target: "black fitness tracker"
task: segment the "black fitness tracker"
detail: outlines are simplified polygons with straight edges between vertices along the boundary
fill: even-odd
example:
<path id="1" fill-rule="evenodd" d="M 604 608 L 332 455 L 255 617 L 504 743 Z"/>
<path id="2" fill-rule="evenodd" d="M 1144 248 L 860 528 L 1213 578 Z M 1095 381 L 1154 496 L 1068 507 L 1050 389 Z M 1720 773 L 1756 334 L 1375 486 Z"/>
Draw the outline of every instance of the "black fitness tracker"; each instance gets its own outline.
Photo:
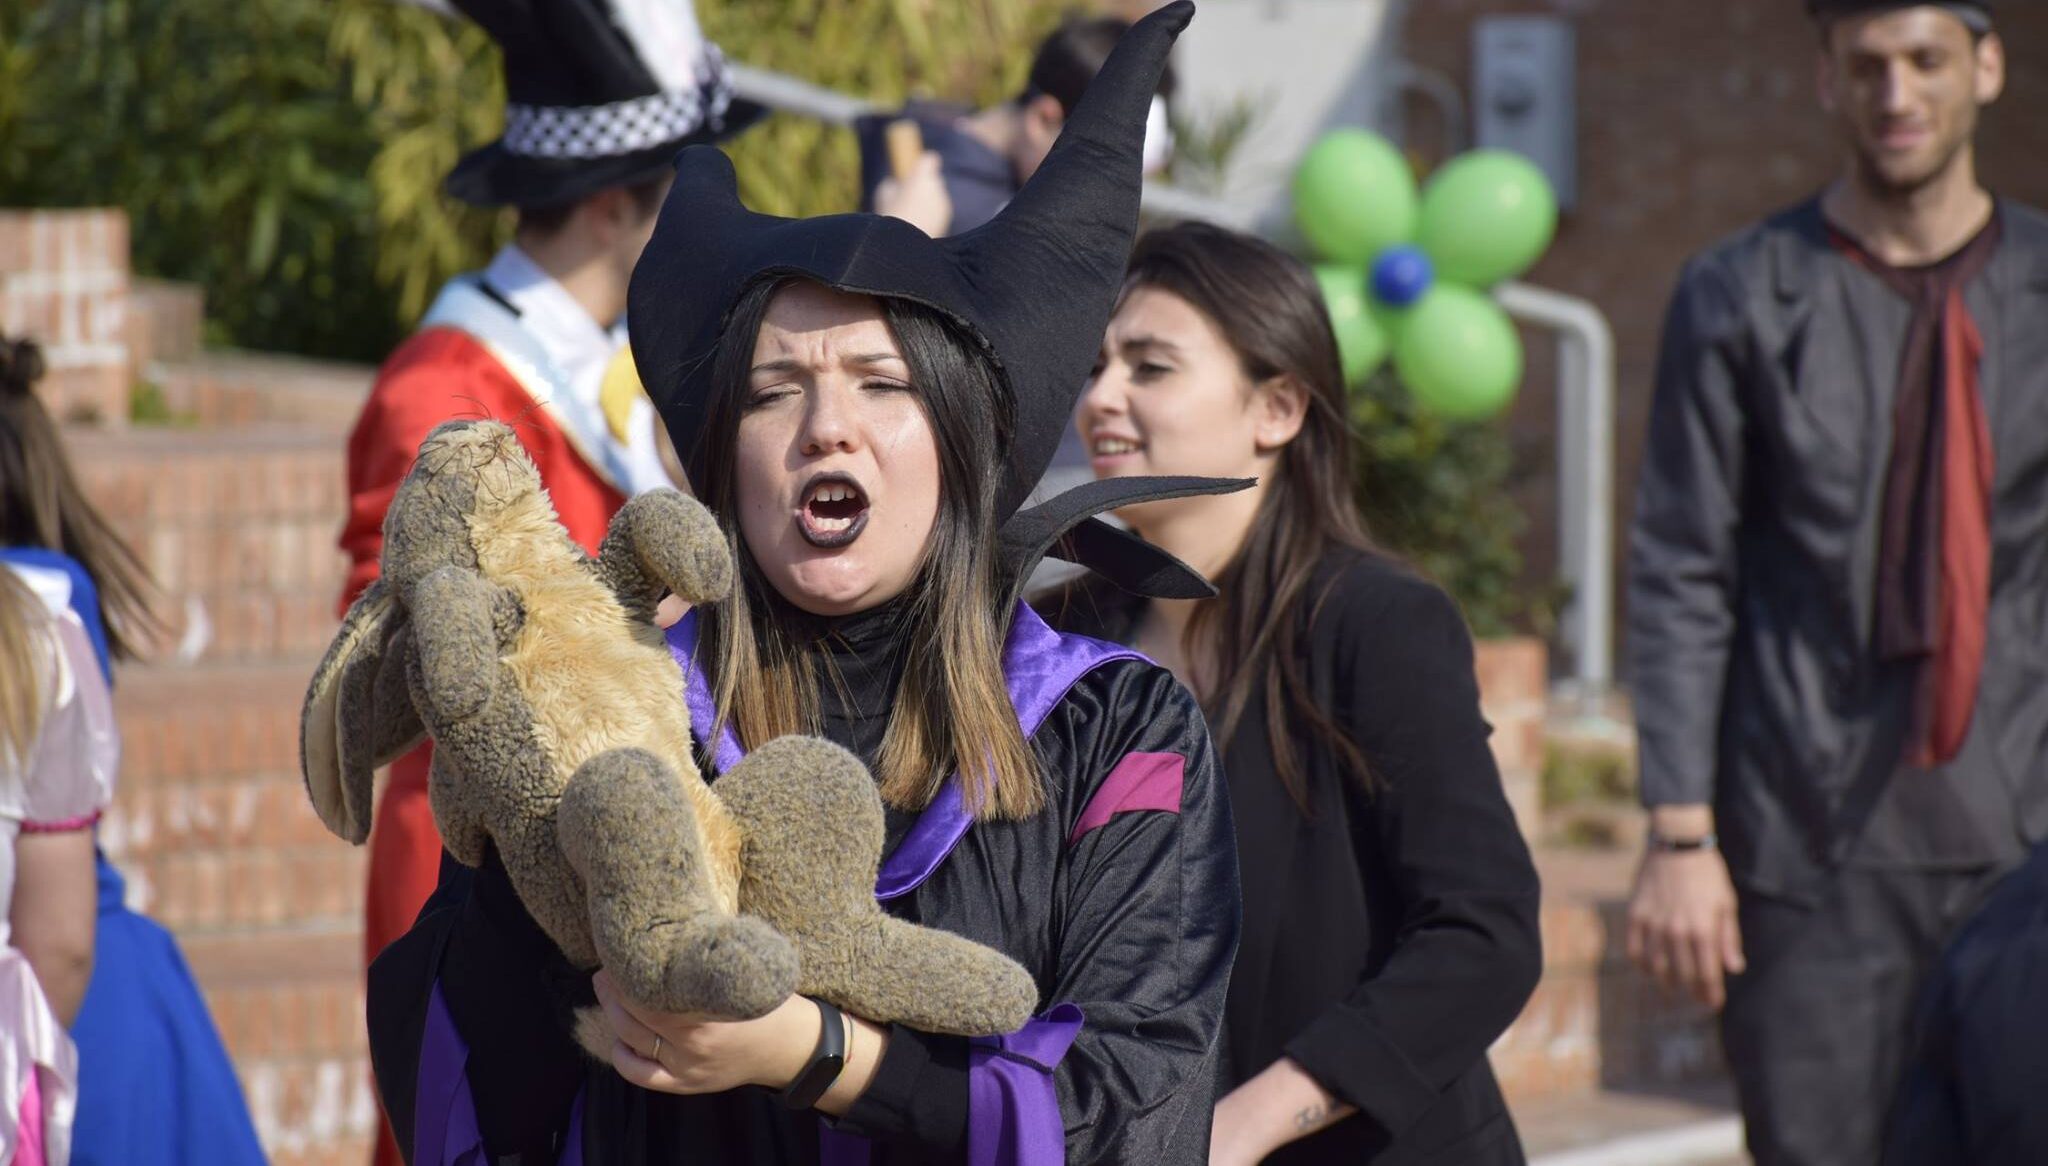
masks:
<path id="1" fill-rule="evenodd" d="M 1714 850 L 1718 848 L 1718 837 L 1713 831 L 1694 838 L 1669 838 L 1652 831 L 1647 838 L 1648 849 L 1663 853 L 1682 853 Z"/>
<path id="2" fill-rule="evenodd" d="M 781 1105 L 795 1111 L 812 1108 L 836 1080 L 844 1068 L 847 1048 L 845 1022 L 841 1011 L 825 1000 L 812 1000 L 820 1012 L 822 1021 L 820 1037 L 805 1067 L 777 1097 Z"/>

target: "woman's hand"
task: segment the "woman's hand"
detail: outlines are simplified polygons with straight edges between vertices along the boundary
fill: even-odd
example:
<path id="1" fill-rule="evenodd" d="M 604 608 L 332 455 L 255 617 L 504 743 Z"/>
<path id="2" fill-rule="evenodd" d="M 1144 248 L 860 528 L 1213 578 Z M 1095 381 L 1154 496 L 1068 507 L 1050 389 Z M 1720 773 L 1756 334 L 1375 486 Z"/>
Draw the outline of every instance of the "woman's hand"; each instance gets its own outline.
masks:
<path id="1" fill-rule="evenodd" d="M 920 156 L 914 168 L 903 177 L 892 176 L 881 181 L 874 194 L 873 203 L 876 213 L 901 219 L 912 224 L 933 238 L 945 237 L 951 226 L 954 209 L 943 179 L 942 162 L 937 154 L 927 151 Z"/>
<path id="2" fill-rule="evenodd" d="M 1338 1100 L 1291 1059 L 1282 1058 L 1217 1102 L 1212 1123 L 1210 1166 L 1253 1166 L 1282 1146 L 1319 1131 L 1357 1112 L 1353 1107 Z"/>
<path id="3" fill-rule="evenodd" d="M 823 1031 L 821 1014 L 815 1001 L 794 994 L 761 1018 L 743 1021 L 721 1021 L 655 1011 L 630 1002 L 602 969 L 592 979 L 598 998 L 616 1035 L 611 1064 L 624 1079 L 645 1089 L 678 1094 L 715 1093 L 751 1084 L 779 1090 L 788 1086 L 806 1067 Z M 872 1078 L 886 1042 L 886 1031 L 858 1018 L 847 1015 L 847 1058 L 844 1070 L 816 1107 L 834 1115 L 844 1114 Z"/>

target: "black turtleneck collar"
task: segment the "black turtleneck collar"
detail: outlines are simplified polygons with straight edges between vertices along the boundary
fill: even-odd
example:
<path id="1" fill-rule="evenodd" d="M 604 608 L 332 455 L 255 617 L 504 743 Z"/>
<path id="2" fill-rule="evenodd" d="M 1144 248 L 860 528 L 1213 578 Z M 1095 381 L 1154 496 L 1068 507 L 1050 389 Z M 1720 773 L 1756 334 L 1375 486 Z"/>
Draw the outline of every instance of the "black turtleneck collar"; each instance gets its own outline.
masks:
<path id="1" fill-rule="evenodd" d="M 816 670 L 822 735 L 855 752 L 872 770 L 878 758 L 906 655 L 904 630 L 909 604 L 900 598 L 867 611 L 832 619 L 815 619 Z"/>

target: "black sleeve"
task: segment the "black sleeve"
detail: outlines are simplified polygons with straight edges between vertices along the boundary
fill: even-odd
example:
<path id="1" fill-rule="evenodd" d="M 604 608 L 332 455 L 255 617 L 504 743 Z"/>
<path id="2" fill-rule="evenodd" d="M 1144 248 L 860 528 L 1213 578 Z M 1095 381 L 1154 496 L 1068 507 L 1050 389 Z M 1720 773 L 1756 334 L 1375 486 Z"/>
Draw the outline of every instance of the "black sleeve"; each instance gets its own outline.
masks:
<path id="1" fill-rule="evenodd" d="M 1398 1138 L 1461 1076 L 1478 1063 L 1527 1002 L 1541 972 L 1538 880 L 1524 839 L 1508 805 L 1480 710 L 1471 638 L 1452 600 L 1436 587 L 1414 576 L 1387 572 L 1352 592 L 1331 632 L 1342 723 L 1358 742 L 1372 773 L 1361 845 L 1373 846 L 1401 905 L 1398 936 L 1386 963 L 1286 1045 L 1287 1055 L 1334 1093 Z"/>
<path id="2" fill-rule="evenodd" d="M 396 1136 L 410 1159 L 418 1055 L 428 999 L 437 981 L 457 1031 L 470 1050 L 466 1070 L 484 1142 L 494 1156 L 533 1155 L 532 1161 L 550 1160 L 562 1140 L 587 1059 L 572 1039 L 573 1007 L 591 1001 L 587 976 L 570 967 L 520 905 L 494 849 L 475 873 L 444 859 L 441 885 L 412 929 L 372 965 L 368 995 L 369 1028 L 377 1077 Z"/>
<path id="3" fill-rule="evenodd" d="M 1218 1035 L 1239 928 L 1238 870 L 1228 802 L 1208 730 L 1193 699 L 1163 668 L 1123 661 L 1100 668 L 1077 685 L 1034 739 L 1045 757 L 1062 768 L 1060 850 L 1047 858 L 1065 865 L 1059 884 L 1064 916 L 1049 1003 L 1077 1004 L 1085 1017 L 1082 1029 L 1054 1074 L 1070 1161 L 1093 1163 L 1199 1163 L 1206 1157 Z M 964 1144 L 970 1069 L 966 1040 L 897 1030 L 873 1084 L 847 1117 L 858 1129 L 890 1137 L 914 1136 L 928 1148 L 944 1152 Z M 1066 846 L 1065 839 L 1108 776 L 1132 754 L 1166 755 L 1180 760 L 1181 790 L 1178 812 L 1147 810 L 1119 813 Z"/>
<path id="4" fill-rule="evenodd" d="M 1739 526 L 1745 474 L 1745 421 L 1739 388 L 1743 313 L 1732 280 L 1718 261 L 1701 257 L 1686 267 L 1667 316 L 1629 546 L 1627 585 L 1627 638 L 1639 732 L 1641 798 L 1646 806 L 1712 803 L 1719 719 L 1735 616 Z"/>
<path id="5" fill-rule="evenodd" d="M 1218 1036 L 1240 926 L 1240 894 L 1234 832 L 1217 755 L 1195 700 L 1168 672 L 1148 663 L 1110 664 L 1090 677 L 1102 681 L 1070 696 L 1055 729 L 1078 762 L 1073 778 L 1090 795 L 1073 800 L 1077 811 L 1092 803 L 1116 768 L 1137 753 L 1181 758 L 1182 785 L 1178 813 L 1149 810 L 1121 813 L 1082 835 L 1068 850 L 1058 977 L 1050 1000 L 1079 1004 L 1086 1024 L 1054 1076 L 1067 1128 L 1067 1160 L 1091 1163 L 1199 1162 L 1206 1159 Z"/>

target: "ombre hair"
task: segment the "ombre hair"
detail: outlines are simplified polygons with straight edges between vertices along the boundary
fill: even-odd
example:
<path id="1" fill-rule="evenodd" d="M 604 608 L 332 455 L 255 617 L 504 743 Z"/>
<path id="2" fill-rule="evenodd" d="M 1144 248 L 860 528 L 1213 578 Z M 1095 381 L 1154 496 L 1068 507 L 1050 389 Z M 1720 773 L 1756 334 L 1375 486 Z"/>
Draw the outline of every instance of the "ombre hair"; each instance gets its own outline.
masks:
<path id="1" fill-rule="evenodd" d="M 876 765 L 881 795 L 893 807 L 915 810 L 929 804 L 949 772 L 959 771 L 966 805 L 980 818 L 1020 819 L 1034 814 L 1046 804 L 1042 779 L 1009 697 L 1000 659 L 1018 588 L 997 555 L 995 506 L 1015 419 L 1014 403 L 988 356 L 951 321 L 929 307 L 888 296 L 876 300 L 909 369 L 911 386 L 933 431 L 940 467 L 938 512 L 920 565 L 903 597 L 901 644 L 904 666 Z M 692 473 L 695 491 L 726 531 L 740 581 L 729 600 L 700 609 L 700 640 L 715 693 L 718 726 L 731 725 L 748 749 L 788 733 L 819 733 L 818 636 L 805 630 L 812 621 L 776 593 L 740 537 L 736 449 L 756 339 L 773 297 L 790 280 L 762 280 L 734 308 L 713 361 L 712 392 Z"/>

